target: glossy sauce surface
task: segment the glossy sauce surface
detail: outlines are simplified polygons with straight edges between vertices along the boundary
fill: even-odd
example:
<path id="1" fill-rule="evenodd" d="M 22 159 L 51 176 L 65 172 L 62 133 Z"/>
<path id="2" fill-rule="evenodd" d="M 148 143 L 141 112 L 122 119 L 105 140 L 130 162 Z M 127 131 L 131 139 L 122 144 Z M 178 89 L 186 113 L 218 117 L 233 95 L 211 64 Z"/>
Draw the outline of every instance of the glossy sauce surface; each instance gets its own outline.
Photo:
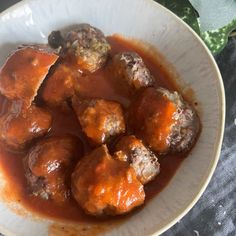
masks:
<path id="1" fill-rule="evenodd" d="M 25 47 L 17 50 L 12 57 L 9 57 L 4 66 L 1 70 L 1 76 L 0 87 L 1 93 L 10 99 L 21 99 L 24 104 L 29 107 L 32 100 L 43 79 L 44 79 L 48 72 L 50 66 L 54 64 L 58 57 L 58 56 L 51 52 L 47 50 L 39 47 Z"/>
<path id="2" fill-rule="evenodd" d="M 44 200 L 30 194 L 25 176 L 24 169 L 22 161 L 27 152 L 15 153 L 9 151 L 1 143 L 0 150 L 0 166 L 7 180 L 7 189 L 14 189 L 14 191 L 10 191 L 11 195 L 8 199 L 14 200 L 22 204 L 31 211 L 43 216 L 65 220 L 81 222 L 89 222 L 109 220 L 117 220 L 125 217 L 109 217 L 109 219 L 98 219 L 87 216 L 73 199 L 67 202 L 61 203 L 56 203 L 50 200 Z M 78 79 L 80 86 L 80 92 L 82 96 L 89 97 L 101 98 L 118 101 L 126 110 L 132 99 L 117 88 L 115 81 L 112 78 L 112 72 L 105 67 L 94 73 Z M 154 58 L 139 46 L 131 41 L 125 40 L 116 36 L 107 37 L 112 47 L 111 56 L 119 52 L 128 51 L 136 51 L 143 59 L 146 65 L 155 79 L 155 86 L 162 86 L 171 89 L 176 89 L 173 79 L 169 76 L 168 67 L 164 67 Z M 83 143 L 85 154 L 92 150 L 87 141 L 82 133 L 81 128 L 74 113 L 71 109 L 65 110 L 51 109 L 53 117 L 53 124 L 51 129 L 47 136 L 59 135 L 68 133 L 80 137 Z M 152 198 L 164 188 L 168 183 L 181 163 L 188 154 L 176 154 L 160 157 L 159 159 L 161 166 L 161 172 L 154 180 L 145 186 L 146 198 L 146 202 Z M 6 102 L 4 97 L 0 96 L 0 114 L 3 112 Z M 135 214 L 135 212 L 130 214 Z"/>

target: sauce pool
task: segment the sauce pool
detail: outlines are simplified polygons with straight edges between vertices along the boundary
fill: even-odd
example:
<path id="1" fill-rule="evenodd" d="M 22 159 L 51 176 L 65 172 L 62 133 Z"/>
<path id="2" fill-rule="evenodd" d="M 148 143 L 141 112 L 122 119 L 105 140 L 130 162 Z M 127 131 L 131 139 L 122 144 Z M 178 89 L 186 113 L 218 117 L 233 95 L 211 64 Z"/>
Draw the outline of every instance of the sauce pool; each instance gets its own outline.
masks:
<path id="1" fill-rule="evenodd" d="M 23 205 L 27 209 L 39 215 L 55 219 L 78 222 L 89 222 L 115 220 L 119 220 L 127 216 L 112 217 L 101 219 L 94 218 L 86 215 L 76 202 L 72 199 L 67 202 L 58 204 L 50 200 L 44 200 L 31 194 L 28 188 L 23 165 L 23 160 L 28 152 L 15 153 L 8 150 L 1 143 L 0 148 L 0 163 L 1 169 L 7 181 L 7 189 L 8 199 L 16 201 Z M 96 97 L 117 101 L 122 104 L 126 109 L 132 100 L 120 91 L 116 89 L 116 85 L 112 79 L 112 72 L 104 68 L 88 76 L 80 78 L 81 92 L 83 96 Z M 115 36 L 109 36 L 108 40 L 112 47 L 111 56 L 119 52 L 130 51 L 135 51 L 142 57 L 146 65 L 155 79 L 155 86 L 162 86 L 172 90 L 176 88 L 174 81 L 169 72 L 169 68 L 161 65 L 156 58 L 136 44 L 131 41 Z M 187 154 L 174 154 L 158 158 L 161 165 L 161 172 L 154 180 L 145 186 L 146 198 L 146 202 L 158 194 L 168 183 L 175 173 Z M 61 111 L 59 110 L 51 110 L 53 117 L 53 125 L 48 135 L 49 136 L 68 133 L 76 135 L 82 139 L 84 145 L 85 153 L 91 152 L 91 148 L 86 141 L 80 127 L 75 114 L 72 110 Z M 6 101 L 4 97 L 0 96 L 0 115 L 4 112 Z"/>

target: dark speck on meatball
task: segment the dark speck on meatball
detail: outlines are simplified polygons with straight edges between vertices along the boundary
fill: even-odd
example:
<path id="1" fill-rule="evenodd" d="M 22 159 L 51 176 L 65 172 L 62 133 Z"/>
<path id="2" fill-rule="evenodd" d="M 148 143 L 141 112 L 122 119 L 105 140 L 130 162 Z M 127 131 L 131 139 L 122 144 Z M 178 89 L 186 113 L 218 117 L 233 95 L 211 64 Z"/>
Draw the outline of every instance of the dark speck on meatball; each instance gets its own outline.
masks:
<path id="1" fill-rule="evenodd" d="M 64 42 L 64 41 L 63 37 L 60 31 L 52 31 L 50 35 L 48 37 L 48 43 L 52 48 L 56 48 L 54 49 L 61 47 L 59 46 L 63 46 Z"/>

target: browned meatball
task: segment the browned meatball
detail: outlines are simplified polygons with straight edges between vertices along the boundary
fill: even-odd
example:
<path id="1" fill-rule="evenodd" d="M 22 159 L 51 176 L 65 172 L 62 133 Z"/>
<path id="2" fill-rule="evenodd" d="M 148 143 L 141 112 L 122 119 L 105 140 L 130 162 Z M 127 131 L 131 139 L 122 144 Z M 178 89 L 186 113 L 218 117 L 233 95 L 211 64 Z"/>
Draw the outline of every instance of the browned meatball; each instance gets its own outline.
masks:
<path id="1" fill-rule="evenodd" d="M 126 213 L 132 210 L 133 208 L 143 204 L 145 197 L 143 186 L 136 177 L 135 171 L 128 163 L 113 159 L 108 152 L 107 147 L 104 145 L 96 149 L 86 156 L 78 163 L 72 176 L 72 192 L 74 197 L 82 208 L 89 214 L 94 215 L 117 215 Z"/>
<path id="2" fill-rule="evenodd" d="M 119 81 L 122 86 L 123 83 L 123 88 L 125 89 L 129 85 L 128 89 L 130 90 L 130 91 L 139 89 L 143 87 L 148 87 L 153 85 L 153 79 L 148 69 L 145 65 L 141 57 L 135 52 L 121 52 L 123 53 L 116 54 L 113 59 L 112 62 L 112 70 L 113 68 L 115 78 Z"/>
<path id="3" fill-rule="evenodd" d="M 125 132 L 125 123 L 122 108 L 120 104 L 116 102 L 100 99 L 81 100 L 77 97 L 74 97 L 72 103 L 73 108 L 76 113 L 83 131 L 92 143 L 96 144 L 100 144 L 104 143 L 111 137 L 121 134 Z"/>
<path id="4" fill-rule="evenodd" d="M 52 48 L 57 49 L 61 47 L 62 47 L 66 46 L 64 45 L 65 43 L 64 39 L 60 31 L 56 30 L 58 31 L 52 31 L 48 37 L 48 43 Z"/>
<path id="5" fill-rule="evenodd" d="M 67 100 L 73 96 L 75 92 L 76 88 L 77 85 L 78 87 L 77 79 L 80 75 L 81 74 L 68 65 L 64 63 L 65 64 L 58 64 L 54 71 L 53 72 L 47 79 L 44 83 L 44 85 L 41 92 L 41 95 L 44 101 L 50 106 L 63 106 L 67 105 Z"/>
<path id="6" fill-rule="evenodd" d="M 0 140 L 5 143 L 11 147 L 15 149 L 21 149 L 25 147 L 31 140 L 42 136 L 46 134 L 50 128 L 52 123 L 52 117 L 50 113 L 44 109 L 33 105 L 26 110 L 28 111 L 22 111 L 22 104 L 19 102 L 13 102 L 9 108 L 8 112 L 5 113 L 0 119 Z"/>
<path id="7" fill-rule="evenodd" d="M 107 60 L 108 54 L 111 48 L 104 35 L 100 30 L 88 24 L 80 24 L 73 30 L 68 32 L 65 38 L 62 37 L 59 31 L 53 31 L 49 37 L 49 44 L 55 47 L 61 46 L 63 54 L 69 56 L 79 67 L 82 71 L 93 72 L 97 70 L 103 66 Z"/>
<path id="8" fill-rule="evenodd" d="M 153 88 L 147 88 L 141 93 L 131 107 L 129 118 L 130 124 L 134 130 L 135 133 L 140 137 L 155 151 L 159 153 L 166 153 L 169 151 L 175 152 L 188 151 L 193 145 L 199 132 L 200 126 L 200 122 L 196 112 L 190 105 L 186 103 L 180 95 L 176 92 L 172 92 L 162 88 L 157 89 Z"/>
<path id="9" fill-rule="evenodd" d="M 138 178 L 142 184 L 145 184 L 154 179 L 156 176 L 160 171 L 160 165 L 158 161 L 158 159 L 155 154 L 145 147 L 141 140 L 137 139 L 135 136 L 131 135 L 129 136 L 125 136 L 120 139 L 115 148 L 117 152 L 114 155 L 114 157 L 122 161 L 127 161 L 134 169 Z"/>
<path id="10" fill-rule="evenodd" d="M 79 158 L 82 154 L 82 146 L 79 140 L 73 136 L 65 135 L 66 136 L 53 137 L 47 138 L 38 143 L 33 147 L 30 150 L 25 160 L 26 176 L 31 188 L 33 194 L 42 198 L 47 199 L 52 199 L 58 202 L 62 202 L 70 197 L 70 177 L 74 167 Z"/>
<path id="11" fill-rule="evenodd" d="M 13 100 L 17 99 L 22 101 L 27 109 L 30 106 L 35 97 L 40 86 L 46 76 L 48 72 L 50 67 L 57 61 L 58 56 L 44 46 L 28 46 L 19 49 L 13 53 L 11 55 L 3 66 L 0 71 L 0 92 L 9 99 Z"/>

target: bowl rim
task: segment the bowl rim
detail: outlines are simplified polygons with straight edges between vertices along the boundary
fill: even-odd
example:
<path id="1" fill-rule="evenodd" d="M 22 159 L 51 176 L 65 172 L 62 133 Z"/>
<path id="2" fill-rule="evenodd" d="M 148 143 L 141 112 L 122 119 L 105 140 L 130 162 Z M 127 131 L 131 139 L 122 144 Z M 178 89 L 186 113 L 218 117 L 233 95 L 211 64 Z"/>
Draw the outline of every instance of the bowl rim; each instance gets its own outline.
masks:
<path id="1" fill-rule="evenodd" d="M 220 125 L 216 139 L 214 154 L 215 157 L 207 173 L 202 179 L 202 183 L 199 184 L 199 189 L 197 194 L 193 198 L 190 203 L 187 204 L 184 209 L 180 210 L 180 212 L 176 213 L 174 219 L 159 229 L 154 229 L 154 231 L 149 234 L 150 236 L 159 235 L 163 233 L 169 229 L 185 216 L 193 207 L 197 202 L 200 198 L 206 189 L 212 177 L 215 170 L 220 157 L 221 149 L 223 140 L 225 123 L 225 115 L 226 109 L 224 83 L 220 71 L 216 62 L 213 56 L 208 48 L 198 34 L 186 23 L 180 18 L 171 11 L 154 0 L 141 0 L 147 2 L 152 5 L 153 8 L 161 8 L 163 12 L 169 14 L 177 23 L 185 26 L 189 33 L 191 33 L 205 51 L 207 57 L 212 66 L 212 68 L 216 73 L 216 79 L 218 87 L 220 101 L 219 106 L 221 106 L 220 115 Z M 33 0 L 22 0 L 19 2 L 14 4 L 10 7 L 0 13 L 0 18 L 18 8 L 19 8 L 32 1 Z M 0 225 L 1 232 L 6 235 L 13 235 L 10 230 L 5 228 Z M 34 0 L 35 2 L 41 0 Z"/>
<path id="2" fill-rule="evenodd" d="M 155 232 L 149 234 L 153 236 L 155 235 L 159 235 L 163 233 L 169 229 L 184 217 L 194 206 L 198 201 L 206 189 L 212 177 L 217 166 L 219 160 L 223 141 L 225 125 L 226 102 L 225 101 L 225 92 L 223 80 L 218 66 L 212 54 L 204 42 L 196 32 L 186 23 L 180 18 L 171 11 L 155 1 L 156 0 L 146 0 L 144 1 L 152 2 L 154 7 L 158 7 L 170 14 L 175 19 L 177 23 L 183 24 L 190 33 L 195 37 L 198 42 L 203 48 L 205 51 L 209 61 L 212 65 L 212 69 L 214 69 L 216 73 L 217 77 L 215 78 L 218 82 L 219 96 L 220 101 L 219 106 L 221 106 L 220 119 L 220 125 L 216 139 L 214 154 L 215 157 L 205 176 L 202 178 L 202 182 L 199 184 L 199 188 L 198 192 L 188 205 L 185 208 L 185 209 L 176 214 L 176 217 L 167 224 Z"/>

